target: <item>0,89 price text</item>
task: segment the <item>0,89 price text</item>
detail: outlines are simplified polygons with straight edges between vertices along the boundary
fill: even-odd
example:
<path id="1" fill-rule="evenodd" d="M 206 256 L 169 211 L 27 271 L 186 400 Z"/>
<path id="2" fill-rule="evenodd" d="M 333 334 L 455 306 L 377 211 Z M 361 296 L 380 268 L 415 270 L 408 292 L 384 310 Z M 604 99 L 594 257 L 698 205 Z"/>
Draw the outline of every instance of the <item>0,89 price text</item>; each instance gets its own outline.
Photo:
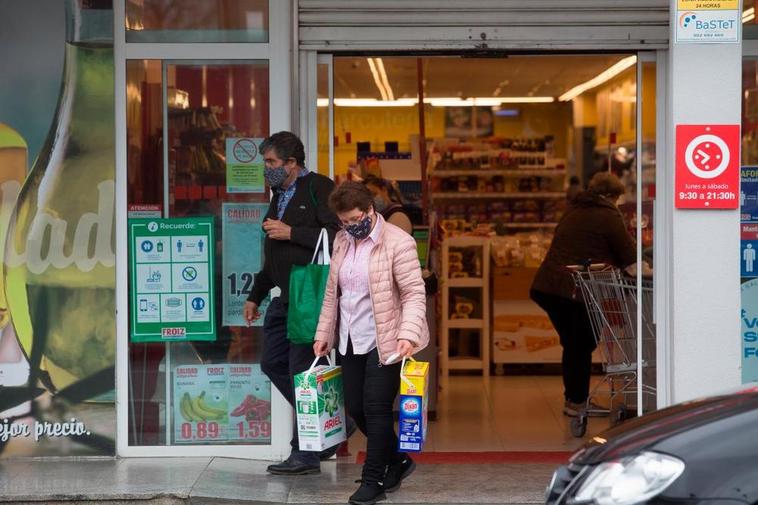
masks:
<path id="1" fill-rule="evenodd" d="M 678 197 L 682 200 L 735 200 L 737 195 L 733 192 L 716 191 L 698 192 L 691 191 L 689 192 L 680 192 Z"/>
<path id="2" fill-rule="evenodd" d="M 196 423 L 183 423 L 181 427 L 181 437 L 186 440 L 195 439 L 199 440 L 214 439 L 218 438 L 220 434 L 220 429 L 218 423 L 214 422 L 200 422 Z"/>

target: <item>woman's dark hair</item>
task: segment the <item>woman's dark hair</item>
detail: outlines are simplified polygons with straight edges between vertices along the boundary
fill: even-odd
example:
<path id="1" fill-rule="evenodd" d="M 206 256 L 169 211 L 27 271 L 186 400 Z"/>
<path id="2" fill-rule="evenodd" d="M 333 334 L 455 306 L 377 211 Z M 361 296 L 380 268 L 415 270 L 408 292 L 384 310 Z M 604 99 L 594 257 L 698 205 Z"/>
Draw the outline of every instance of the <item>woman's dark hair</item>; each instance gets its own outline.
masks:
<path id="1" fill-rule="evenodd" d="M 363 181 L 363 185 L 371 185 L 386 190 L 390 199 L 392 202 L 403 203 L 402 195 L 396 186 L 389 180 L 372 175 L 368 175 Z"/>
<path id="2" fill-rule="evenodd" d="M 373 197 L 371 193 L 365 185 L 357 182 L 350 181 L 346 181 L 335 188 L 329 198 L 329 207 L 336 213 L 341 213 L 348 212 L 356 208 L 365 213 L 373 205 Z"/>
<path id="3" fill-rule="evenodd" d="M 260 147 L 260 152 L 264 154 L 273 148 L 277 157 L 285 161 L 293 157 L 301 168 L 305 166 L 305 157 L 304 146 L 301 140 L 293 132 L 283 131 L 274 134 L 264 140 Z"/>
<path id="4" fill-rule="evenodd" d="M 612 173 L 606 171 L 602 171 L 595 174 L 590 181 L 588 189 L 592 193 L 616 199 L 625 193 L 626 189 L 624 185 L 618 177 Z"/>

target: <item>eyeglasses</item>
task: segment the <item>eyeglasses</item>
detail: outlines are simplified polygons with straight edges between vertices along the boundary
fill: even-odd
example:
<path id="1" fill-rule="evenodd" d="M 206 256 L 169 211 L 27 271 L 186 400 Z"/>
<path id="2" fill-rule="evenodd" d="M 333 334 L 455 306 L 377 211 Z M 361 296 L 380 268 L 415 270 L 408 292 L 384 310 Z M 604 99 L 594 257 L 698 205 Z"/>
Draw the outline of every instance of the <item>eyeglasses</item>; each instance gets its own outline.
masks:
<path id="1" fill-rule="evenodd" d="M 362 212 L 360 216 L 346 220 L 341 220 L 342 227 L 344 228 L 353 225 L 358 224 L 364 220 L 366 216 L 366 212 Z"/>
<path id="2" fill-rule="evenodd" d="M 276 165 L 278 159 L 264 158 L 264 163 L 266 167 L 271 168 L 275 168 L 284 167 L 288 164 L 290 160 L 295 160 L 295 158 L 292 157 L 281 160 L 281 164 L 277 166 L 273 166 Z"/>

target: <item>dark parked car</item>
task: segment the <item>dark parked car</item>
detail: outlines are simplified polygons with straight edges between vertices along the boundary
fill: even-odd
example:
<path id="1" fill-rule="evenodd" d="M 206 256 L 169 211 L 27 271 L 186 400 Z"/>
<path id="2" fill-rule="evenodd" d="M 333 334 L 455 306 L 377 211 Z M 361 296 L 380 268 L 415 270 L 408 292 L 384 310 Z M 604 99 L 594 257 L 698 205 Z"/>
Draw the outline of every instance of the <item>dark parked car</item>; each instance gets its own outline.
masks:
<path id="1" fill-rule="evenodd" d="M 594 438 L 582 449 L 573 455 L 568 465 L 557 468 L 546 492 L 546 503 L 574 505 L 693 504 L 758 504 L 758 384 L 752 384 L 736 392 L 684 403 L 630 420 Z"/>

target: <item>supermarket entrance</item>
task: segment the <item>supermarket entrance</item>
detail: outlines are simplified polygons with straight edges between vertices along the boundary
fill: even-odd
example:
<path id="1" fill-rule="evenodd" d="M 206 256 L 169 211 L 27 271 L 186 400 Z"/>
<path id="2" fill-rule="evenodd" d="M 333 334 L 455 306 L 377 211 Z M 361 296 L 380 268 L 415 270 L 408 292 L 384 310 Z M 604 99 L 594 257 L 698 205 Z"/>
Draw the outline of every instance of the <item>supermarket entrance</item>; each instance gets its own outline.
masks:
<path id="1" fill-rule="evenodd" d="M 551 244 L 555 230 L 574 198 L 597 172 L 612 171 L 625 186 L 618 205 L 629 232 L 640 244 L 636 256 L 652 265 L 656 150 L 656 65 L 654 55 L 640 54 L 520 54 L 496 59 L 453 56 L 319 55 L 315 62 L 317 89 L 307 93 L 314 128 L 310 128 L 309 157 L 317 160 L 318 171 L 339 180 L 383 180 L 385 185 L 379 196 L 389 205 L 400 205 L 413 226 L 422 265 L 439 283 L 428 295 L 432 345 L 419 356 L 432 364 L 429 432 L 424 451 L 439 458 L 476 458 L 483 453 L 568 452 L 609 426 L 609 417 L 590 418 L 584 438 L 573 436 L 564 408 L 560 339 L 546 314 L 530 299 L 529 290 Z M 652 306 L 652 289 L 644 290 L 631 283 L 626 290 L 636 296 L 634 304 L 605 297 L 597 306 L 616 309 L 618 321 L 629 323 L 626 333 L 608 328 L 599 336 L 627 338 L 627 360 L 637 363 L 638 307 Z M 640 383 L 655 388 L 654 331 L 644 331 L 646 364 Z M 619 359 L 618 354 L 595 352 L 592 386 L 604 384 L 603 361 Z M 613 403 L 636 409 L 636 394 L 617 396 Z M 611 408 L 608 395 L 599 393 L 592 401 Z M 655 402 L 647 400 L 642 405 L 651 409 Z M 602 349 L 614 351 L 607 342 Z"/>

